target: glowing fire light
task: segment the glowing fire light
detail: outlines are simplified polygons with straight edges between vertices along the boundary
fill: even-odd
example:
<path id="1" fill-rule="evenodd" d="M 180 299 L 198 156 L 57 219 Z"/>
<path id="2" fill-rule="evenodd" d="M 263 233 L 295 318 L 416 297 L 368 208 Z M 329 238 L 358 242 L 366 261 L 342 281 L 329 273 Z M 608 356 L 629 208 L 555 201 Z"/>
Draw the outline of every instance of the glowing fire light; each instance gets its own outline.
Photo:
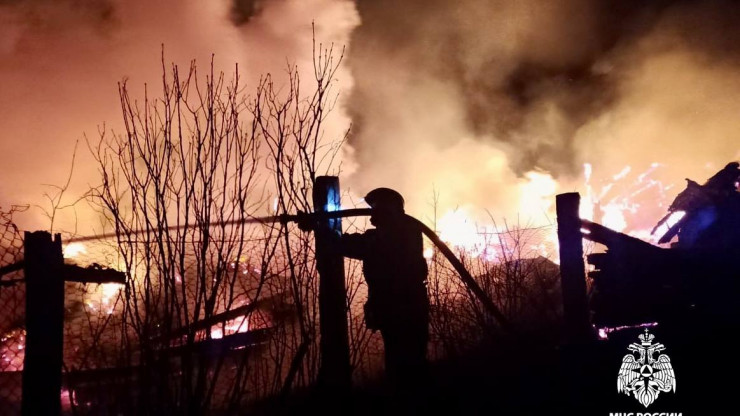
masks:
<path id="1" fill-rule="evenodd" d="M 581 202 L 579 208 L 579 214 L 580 218 L 590 220 L 594 220 L 594 204 L 595 198 L 593 194 L 593 189 L 590 182 L 592 174 L 592 165 L 589 163 L 585 163 L 584 166 L 585 192 L 585 196 Z"/>
<path id="2" fill-rule="evenodd" d="M 426 247 L 428 248 L 425 248 L 423 253 L 423 257 L 428 260 L 432 258 L 434 253 L 434 249 L 430 247 Z"/>
<path id="3" fill-rule="evenodd" d="M 626 166 L 617 173 L 611 176 L 611 181 L 603 182 L 597 193 L 591 181 L 593 172 L 592 164 L 584 163 L 585 196 L 582 200 L 579 213 L 581 218 L 598 222 L 614 230 L 655 243 L 667 228 L 651 236 L 646 224 L 638 224 L 639 220 L 635 222 L 635 215 L 641 207 L 640 198 L 647 198 L 648 191 L 651 199 L 650 205 L 661 207 L 665 205 L 661 198 L 665 197 L 665 191 L 670 188 L 651 176 L 662 165 L 656 162 L 651 164 L 647 170 L 636 175 L 631 175 L 633 170 L 631 166 Z M 681 217 L 677 217 L 666 223 L 669 228 Z M 623 191 L 615 196 L 615 192 L 619 188 Z M 659 199 L 655 201 L 656 192 Z M 630 220 L 636 223 L 630 225 Z"/>
<path id="4" fill-rule="evenodd" d="M 462 209 L 447 212 L 437 223 L 438 232 L 441 240 L 468 256 L 475 258 L 479 258 L 486 261 L 494 261 L 497 257 L 496 251 L 493 244 L 489 240 L 489 236 L 494 232 L 493 228 L 480 227 L 475 224 Z M 428 248 L 423 255 L 428 259 L 433 256 L 433 248 Z"/>
<path id="5" fill-rule="evenodd" d="M 61 403 L 62 409 L 67 410 L 71 409 L 73 405 L 78 405 L 77 401 L 75 397 L 74 391 L 71 391 L 66 388 L 62 388 L 60 396 Z"/>
<path id="6" fill-rule="evenodd" d="M 84 303 L 91 312 L 101 312 L 110 315 L 114 313 L 116 305 L 116 299 L 124 285 L 116 283 L 106 283 L 98 285 L 92 292 L 87 293 Z"/>
<path id="7" fill-rule="evenodd" d="M 64 247 L 63 252 L 63 258 L 73 258 L 77 257 L 82 254 L 87 254 L 87 250 L 84 244 L 80 243 L 70 243 Z"/>
<path id="8" fill-rule="evenodd" d="M 598 338 L 602 340 L 607 340 L 610 334 L 614 332 L 619 331 L 626 329 L 649 328 L 658 326 L 658 322 L 648 322 L 650 323 L 645 323 L 633 325 L 629 325 L 613 327 L 608 327 L 598 328 Z"/>
<path id="9" fill-rule="evenodd" d="M 7 332 L 0 337 L 0 371 L 19 371 L 23 369 L 23 363 L 25 354 L 25 336 L 26 334 L 24 329 L 16 329 Z"/>
<path id="10" fill-rule="evenodd" d="M 456 209 L 446 213 L 437 221 L 436 226 L 441 240 L 469 256 L 487 261 L 497 261 L 502 249 L 498 234 L 501 232 L 493 225 L 480 226 L 476 223 L 465 209 Z M 530 171 L 525 174 L 520 185 L 519 201 L 520 213 L 526 221 L 541 218 L 545 218 L 552 214 L 554 198 L 558 187 L 556 181 L 547 173 L 535 171 Z M 538 241 L 528 246 L 532 253 L 547 257 L 552 253 L 553 238 L 547 238 L 543 241 Z M 426 259 L 431 258 L 433 253 L 432 249 L 427 249 L 424 255 Z"/>
<path id="11" fill-rule="evenodd" d="M 676 211 L 671 213 L 667 220 L 662 224 L 658 227 L 650 238 L 656 241 L 668 231 L 672 227 L 686 215 L 686 212 L 682 211 Z"/>
<path id="12" fill-rule="evenodd" d="M 477 246 L 481 243 L 481 237 L 477 227 L 467 216 L 463 210 L 460 209 L 448 212 L 439 219 L 437 226 L 441 240 L 456 247 L 471 250 L 475 250 Z"/>
<path id="13" fill-rule="evenodd" d="M 106 283 L 101 285 L 102 292 L 102 296 L 101 303 L 105 308 L 107 314 L 113 314 L 113 301 L 118 295 L 123 286 L 123 285 L 115 283 Z"/>
<path id="14" fill-rule="evenodd" d="M 616 181 L 617 181 L 626 177 L 631 171 L 631 167 L 629 166 L 625 166 L 619 173 L 613 176 L 613 180 Z"/>
<path id="15" fill-rule="evenodd" d="M 218 324 L 212 326 L 210 332 L 212 339 L 220 339 L 227 335 L 231 335 L 231 334 L 248 332 L 250 328 L 248 316 L 243 316 L 227 321 L 224 325 Z"/>
<path id="16" fill-rule="evenodd" d="M 593 166 L 586 162 L 583 166 L 583 176 L 584 180 L 579 214 L 581 218 L 597 222 L 616 231 L 625 233 L 655 244 L 659 237 L 680 219 L 683 213 L 674 213 L 664 225 L 656 231 L 655 235 L 650 235 L 650 219 L 637 216 L 643 200 L 650 199 L 650 206 L 660 207 L 666 205 L 664 199 L 671 185 L 666 185 L 654 178 L 656 170 L 664 166 L 658 163 L 652 163 L 645 171 L 637 172 L 629 165 L 595 183 Z M 490 236 L 500 232 L 495 226 L 479 225 L 472 220 L 466 209 L 456 209 L 445 214 L 438 220 L 436 227 L 442 240 L 470 257 L 480 258 L 490 262 L 507 256 L 497 257 L 496 253 L 502 254 L 503 248 L 496 237 L 490 242 Z M 520 185 L 519 202 L 520 212 L 527 220 L 554 216 L 554 197 L 560 185 L 546 172 L 532 171 L 525 174 Z M 547 234 L 542 241 L 528 242 L 528 255 L 540 255 L 558 263 L 558 245 L 556 228 L 552 226 L 552 231 Z M 434 251 L 429 247 L 424 253 L 425 258 L 430 259 Z"/>
<path id="17" fill-rule="evenodd" d="M 627 223 L 624 214 L 624 207 L 620 205 L 611 204 L 601 208 L 602 214 L 602 224 L 609 228 L 614 230 L 620 232 L 624 231 L 627 227 Z"/>
<path id="18" fill-rule="evenodd" d="M 519 204 L 520 212 L 526 219 L 543 217 L 549 213 L 553 205 L 554 197 L 557 191 L 557 183 L 549 174 L 541 172 L 532 171 L 525 174 L 526 182 L 521 185 L 521 194 Z"/>
<path id="19" fill-rule="evenodd" d="M 115 300 L 123 287 L 123 284 L 113 283 L 104 283 L 97 286 L 93 291 L 88 293 L 84 301 L 89 310 L 95 312 L 102 312 L 109 315 L 114 314 Z M 64 247 L 63 252 L 64 258 L 69 259 L 77 258 L 81 255 L 89 253 L 86 247 L 83 243 L 70 243 Z"/>

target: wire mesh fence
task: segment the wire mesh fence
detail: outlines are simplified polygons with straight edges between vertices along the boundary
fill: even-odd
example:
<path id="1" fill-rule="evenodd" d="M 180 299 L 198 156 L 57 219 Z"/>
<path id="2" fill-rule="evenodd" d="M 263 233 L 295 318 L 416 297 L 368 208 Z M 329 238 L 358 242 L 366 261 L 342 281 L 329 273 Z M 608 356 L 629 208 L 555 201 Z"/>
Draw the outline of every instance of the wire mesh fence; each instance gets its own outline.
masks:
<path id="1" fill-rule="evenodd" d="M 0 278 L 0 415 L 19 415 L 22 391 L 22 376 L 25 341 L 25 286 L 22 281 L 22 271 L 12 266 L 20 264 L 23 257 L 23 238 L 21 233 L 12 222 L 12 210 L 10 211 L 0 211 L 0 267 L 5 272 Z"/>
<path id="2" fill-rule="evenodd" d="M 263 251 L 266 238 L 244 238 L 244 248 L 237 254 L 219 262 L 224 269 L 201 271 L 209 280 L 219 273 L 233 277 L 230 285 L 219 291 L 210 310 L 204 311 L 192 300 L 204 281 L 197 278 L 197 260 L 191 251 L 183 258 L 183 266 L 163 271 L 172 264 L 128 262 L 120 254 L 128 248 L 136 252 L 150 249 L 151 242 L 144 238 L 121 241 L 87 241 L 82 245 L 65 245 L 65 261 L 82 266 L 111 267 L 128 271 L 126 285 L 113 283 L 95 284 L 67 283 L 65 297 L 64 352 L 65 376 L 61 403 L 79 414 L 122 413 L 137 414 L 141 407 L 183 411 L 187 408 L 197 414 L 241 408 L 243 403 L 279 392 L 294 355 L 300 347 L 295 306 L 286 290 L 285 264 L 279 261 L 266 263 Z M 309 367 L 316 364 L 316 357 L 310 354 L 301 366 Z M 177 295 L 164 295 L 164 286 L 177 290 Z M 181 321 L 176 314 L 187 315 Z"/>
<path id="3" fill-rule="evenodd" d="M 320 362 L 317 332 L 317 282 L 311 238 L 293 230 L 291 244 L 295 250 L 288 254 L 280 248 L 266 259 L 265 248 L 276 239 L 265 228 L 247 238 L 237 256 L 221 262 L 225 270 L 203 270 L 204 277 L 223 272 L 234 278 L 222 290 L 211 311 L 194 315 L 196 319 L 171 322 L 177 311 L 162 309 L 162 305 L 192 314 L 194 304 L 178 306 L 176 297 L 164 295 L 164 285 L 187 294 L 201 289 L 193 279 L 197 261 L 187 255 L 181 269 L 162 262 L 147 264 L 124 261 L 122 249 L 152 250 L 151 241 L 109 239 L 64 245 L 65 262 L 85 267 L 127 269 L 127 283 L 66 283 L 65 294 L 63 386 L 60 395 L 63 414 L 137 414 L 142 408 L 203 413 L 235 414 L 251 403 L 314 383 Z M 557 265 L 548 260 L 540 244 L 553 232 L 552 228 L 508 230 L 485 244 L 497 252 L 496 259 L 477 253 L 459 251 L 478 282 L 511 319 L 521 325 L 550 325 L 558 320 L 561 312 Z M 481 308 L 441 257 L 431 252 L 428 289 L 432 305 L 429 354 L 432 360 L 459 353 L 479 343 L 489 322 L 481 321 Z M 0 287 L 0 405 L 0 415 L 20 413 L 24 344 L 25 287 L 21 269 L 3 275 Z M 382 375 L 383 347 L 380 335 L 365 328 L 362 307 L 367 295 L 360 262 L 351 259 L 345 262 L 350 350 L 354 381 L 360 385 Z M 22 261 L 23 238 L 6 215 L 0 225 L 2 268 Z M 344 224 L 347 231 L 361 231 L 367 225 L 361 222 Z M 296 294 L 302 296 L 303 305 L 296 304 Z"/>

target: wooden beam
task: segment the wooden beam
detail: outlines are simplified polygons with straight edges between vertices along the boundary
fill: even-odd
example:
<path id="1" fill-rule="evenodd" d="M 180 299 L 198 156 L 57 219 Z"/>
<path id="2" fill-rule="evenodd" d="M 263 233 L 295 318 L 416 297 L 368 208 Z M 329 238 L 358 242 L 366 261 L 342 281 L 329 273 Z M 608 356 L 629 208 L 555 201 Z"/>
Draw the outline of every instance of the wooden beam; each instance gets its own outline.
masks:
<path id="1" fill-rule="evenodd" d="M 65 281 L 81 283 L 96 283 L 98 284 L 109 283 L 126 284 L 126 274 L 122 272 L 113 269 L 107 268 L 97 265 L 92 265 L 84 268 L 76 265 L 68 264 L 63 264 L 62 271 L 63 280 Z"/>
<path id="2" fill-rule="evenodd" d="M 22 415 L 27 416 L 36 416 L 59 415 L 61 411 L 61 396 L 63 353 L 64 287 L 64 282 L 62 273 L 63 263 L 61 236 L 56 234 L 53 241 L 49 232 L 25 232 L 24 245 L 26 292 L 26 339 L 22 388 Z"/>
<path id="3" fill-rule="evenodd" d="M 168 341 L 172 339 L 184 336 L 190 333 L 208 329 L 217 324 L 223 324 L 227 321 L 234 319 L 241 318 L 252 313 L 260 308 L 269 306 L 279 295 L 258 299 L 252 303 L 232 309 L 192 323 L 188 326 L 183 326 L 152 338 L 153 341 Z"/>
<path id="4" fill-rule="evenodd" d="M 169 347 L 161 349 L 159 353 L 161 357 L 168 357 L 179 356 L 189 354 L 201 354 L 214 356 L 218 356 L 225 353 L 230 350 L 237 350 L 243 348 L 253 347 L 268 341 L 271 334 L 275 328 L 262 328 L 254 330 L 226 335 L 221 338 L 206 339 L 189 344 Z"/>
<path id="5" fill-rule="evenodd" d="M 315 233 L 317 270 L 320 276 L 319 289 L 320 339 L 321 366 L 319 372 L 319 385 L 330 391 L 341 392 L 349 389 L 351 381 L 351 369 L 350 365 L 345 281 L 343 256 L 330 244 L 334 234 L 342 232 L 341 218 L 323 218 L 318 221 L 317 233 Z M 318 214 L 340 210 L 340 191 L 338 177 L 322 176 L 316 179 L 313 191 L 314 212 Z"/>
<path id="6" fill-rule="evenodd" d="M 566 335 L 569 342 L 581 342 L 592 338 L 592 332 L 589 320 L 585 268 L 583 257 L 583 248 L 581 230 L 581 221 L 579 215 L 580 195 L 576 193 L 564 193 L 556 196 L 556 207 L 558 232 L 563 309 Z"/>

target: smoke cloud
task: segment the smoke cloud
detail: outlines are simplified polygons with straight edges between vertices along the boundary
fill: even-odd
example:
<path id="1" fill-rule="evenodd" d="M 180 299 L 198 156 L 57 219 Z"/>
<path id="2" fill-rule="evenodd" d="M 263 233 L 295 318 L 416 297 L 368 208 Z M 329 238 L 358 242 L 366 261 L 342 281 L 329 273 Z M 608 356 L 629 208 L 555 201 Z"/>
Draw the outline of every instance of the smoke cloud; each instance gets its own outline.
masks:
<path id="1" fill-rule="evenodd" d="M 551 209 L 555 192 L 584 191 L 583 163 L 593 164 L 591 184 L 597 191 L 628 165 L 633 169 L 602 198 L 633 193 L 641 172 L 652 169 L 648 179 L 681 187 L 684 176 L 702 181 L 731 160 L 740 158 L 740 45 L 740 3 L 727 0 L 549 0 L 403 0 L 222 0 L 218 1 L 72 0 L 0 0 L 0 203 L 5 207 L 12 203 L 43 204 L 44 183 L 61 184 L 68 171 L 74 143 L 85 135 L 95 138 L 100 124 L 121 131 L 116 83 L 125 77 L 140 98 L 144 82 L 157 86 L 161 75 L 159 56 L 164 43 L 166 61 L 186 66 L 194 58 L 204 66 L 215 53 L 217 68 L 230 73 L 237 62 L 247 84 L 262 73 L 280 74 L 291 61 L 311 73 L 311 22 L 316 21 L 317 40 L 349 46 L 345 69 L 339 74 L 342 96 L 331 128 L 339 132 L 351 122 L 353 127 L 343 172 L 343 186 L 360 195 L 377 186 L 395 187 L 407 197 L 409 213 L 427 218 L 436 191 L 439 214 L 460 205 L 489 209 L 494 217 L 540 222 Z M 80 195 L 98 176 L 82 141 L 70 195 Z M 660 216 L 662 208 L 647 199 L 640 211 L 649 223 Z M 46 224 L 35 210 L 20 222 L 27 228 L 40 228 Z M 71 218 L 59 226 L 71 229 Z"/>
<path id="2" fill-rule="evenodd" d="M 117 83 L 126 78 L 133 97 L 143 99 L 143 84 L 148 83 L 151 96 L 159 94 L 162 72 L 160 59 L 163 44 L 166 64 L 173 62 L 187 69 L 191 60 L 195 58 L 204 73 L 214 53 L 216 69 L 232 75 L 236 62 L 247 90 L 263 73 L 272 72 L 278 84 L 289 63 L 297 64 L 309 80 L 312 75 L 312 21 L 316 26 L 316 39 L 324 43 L 347 44 L 350 31 L 359 21 L 352 1 L 326 0 L 156 0 L 0 0 L 0 184 L 0 206 L 6 209 L 12 204 L 48 205 L 41 194 L 55 191 L 42 184 L 63 185 L 69 170 L 75 142 L 80 140 L 73 180 L 66 201 L 70 202 L 101 180 L 86 146 L 83 134 L 95 142 L 101 127 L 123 132 Z M 24 229 L 48 228 L 49 223 L 37 208 L 15 217 Z M 68 210 L 62 213 L 57 229 L 70 230 L 74 228 L 74 212 Z M 78 204 L 78 220 L 94 224 L 84 204 Z M 336 125 L 349 124 L 338 108 Z M 350 79 L 341 72 L 339 78 Z"/>
<path id="3" fill-rule="evenodd" d="M 355 84 L 348 107 L 355 126 L 352 139 L 359 168 L 354 177 L 359 188 L 370 188 L 379 183 L 396 183 L 417 210 L 425 210 L 433 188 L 439 191 L 442 210 L 465 204 L 489 208 L 499 217 L 547 211 L 548 192 L 583 190 L 582 164 L 593 163 L 594 184 L 605 184 L 628 164 L 634 173 L 622 190 L 613 188 L 610 195 L 628 192 L 641 173 L 657 162 L 650 179 L 679 185 L 685 176 L 702 181 L 726 163 L 739 157 L 740 94 L 738 2 L 725 1 L 517 0 L 472 0 L 461 2 L 418 0 L 396 2 L 389 0 L 359 0 L 360 25 L 352 34 L 349 61 Z M 539 187 L 532 178 L 542 179 L 547 174 L 558 182 Z M 541 202 L 521 196 L 524 192 L 541 192 Z"/>

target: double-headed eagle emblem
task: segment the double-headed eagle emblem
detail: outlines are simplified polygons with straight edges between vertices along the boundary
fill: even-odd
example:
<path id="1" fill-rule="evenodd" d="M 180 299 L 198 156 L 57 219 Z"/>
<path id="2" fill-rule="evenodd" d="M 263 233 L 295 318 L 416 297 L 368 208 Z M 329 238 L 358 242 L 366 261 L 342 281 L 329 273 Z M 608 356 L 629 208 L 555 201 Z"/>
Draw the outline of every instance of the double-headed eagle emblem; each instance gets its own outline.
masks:
<path id="1" fill-rule="evenodd" d="M 647 407 L 656 400 L 660 392 L 675 392 L 676 386 L 675 374 L 669 357 L 661 353 L 656 360 L 654 354 L 665 350 L 665 345 L 658 343 L 653 344 L 654 335 L 649 333 L 647 329 L 639 337 L 640 343 L 633 343 L 628 346 L 628 350 L 634 352 L 624 356 L 622 362 L 617 381 L 618 392 L 633 396 L 642 404 Z M 640 356 L 634 356 L 636 352 Z"/>

